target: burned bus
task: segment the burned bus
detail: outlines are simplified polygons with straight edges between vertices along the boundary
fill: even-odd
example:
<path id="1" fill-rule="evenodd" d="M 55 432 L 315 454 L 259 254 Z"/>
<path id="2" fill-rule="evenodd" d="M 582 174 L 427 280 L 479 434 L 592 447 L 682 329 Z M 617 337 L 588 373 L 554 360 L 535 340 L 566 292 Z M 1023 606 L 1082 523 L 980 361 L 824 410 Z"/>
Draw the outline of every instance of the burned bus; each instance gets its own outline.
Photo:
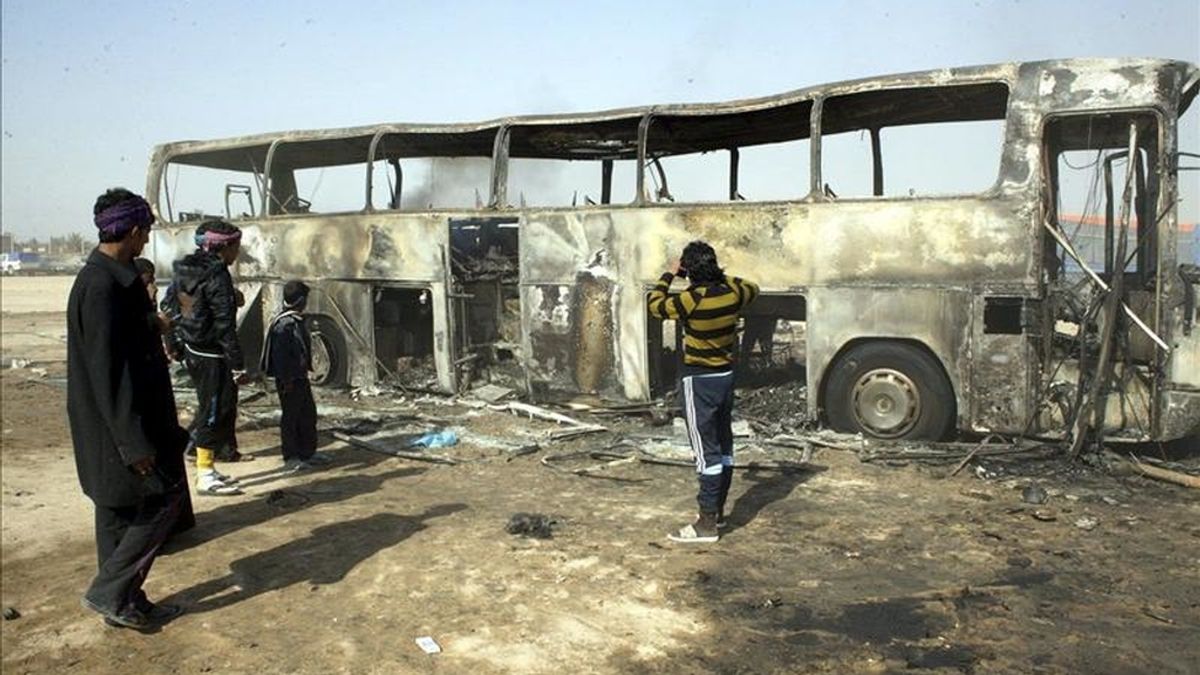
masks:
<path id="1" fill-rule="evenodd" d="M 648 401 L 673 388 L 679 329 L 648 317 L 646 291 L 686 243 L 696 238 L 711 241 L 729 271 L 758 281 L 763 293 L 744 320 L 758 332 L 741 352 L 796 375 L 807 385 L 806 418 L 878 438 L 935 438 L 954 430 L 1067 435 L 1080 419 L 1130 439 L 1172 439 L 1194 433 L 1200 423 L 1200 332 L 1196 325 L 1197 270 L 1177 259 L 1179 191 L 1189 155 L 1177 149 L 1177 133 L 1200 84 L 1194 64 L 1156 59 L 1091 59 L 998 64 L 861 79 L 724 103 L 660 105 L 592 113 L 509 117 L 475 124 L 390 124 L 169 143 L 154 149 L 146 192 L 161 221 L 150 248 L 161 270 L 191 248 L 194 220 L 210 215 L 228 218 L 246 233 L 234 275 L 248 300 L 241 317 L 242 335 L 253 350 L 288 278 L 303 279 L 315 289 L 309 305 L 322 384 L 360 386 L 393 381 L 453 394 L 486 380 L 515 386 L 536 401 L 588 396 L 603 400 Z M 1103 265 L 1080 260 L 1068 214 L 1106 218 Z"/>

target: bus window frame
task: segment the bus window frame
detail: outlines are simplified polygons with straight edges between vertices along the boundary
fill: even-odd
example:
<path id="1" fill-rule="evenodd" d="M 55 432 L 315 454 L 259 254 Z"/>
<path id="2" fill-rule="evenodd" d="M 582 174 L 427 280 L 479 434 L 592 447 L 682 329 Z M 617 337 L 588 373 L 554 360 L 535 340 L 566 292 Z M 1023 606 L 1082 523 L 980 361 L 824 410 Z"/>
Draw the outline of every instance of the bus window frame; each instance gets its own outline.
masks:
<path id="1" fill-rule="evenodd" d="M 198 164 L 175 161 L 181 157 L 187 157 L 185 153 L 163 156 L 157 184 L 159 193 L 157 199 L 160 211 L 159 216 L 164 223 L 177 224 L 188 222 L 175 212 L 171 188 L 169 184 L 171 167 L 175 166 L 177 172 L 184 166 L 200 169 L 237 172 L 237 169 L 226 169 Z M 244 172 L 254 178 L 253 187 L 259 199 L 259 207 L 248 217 L 252 218 L 260 217 L 266 202 L 266 187 L 267 177 L 265 164 L 261 172 L 251 164 L 249 170 Z M 240 220 L 246 217 L 235 217 L 226 212 L 224 217 L 230 220 Z M 165 209 L 165 213 L 160 212 Z"/>
<path id="2" fill-rule="evenodd" d="M 694 118 L 752 115 L 760 109 L 729 112 L 716 110 L 702 114 L 671 114 L 671 111 L 653 108 L 642 116 L 638 129 L 636 180 L 636 196 L 631 205 L 639 207 L 682 205 L 712 207 L 736 204 L 757 204 L 798 202 L 811 201 L 817 182 L 813 168 L 809 167 L 809 188 L 807 194 L 788 199 L 770 199 L 764 200 L 736 198 L 739 176 L 739 152 L 743 148 L 771 145 L 767 142 L 749 145 L 730 143 L 720 148 L 693 153 L 682 153 L 651 156 L 649 149 L 650 136 L 655 119 L 665 117 Z M 729 152 L 728 172 L 725 177 L 729 187 L 727 199 L 714 201 L 672 201 L 663 202 L 646 199 L 646 168 L 656 160 L 671 157 L 683 157 L 692 154 L 701 154 L 720 151 Z M 779 102 L 767 108 L 785 108 L 806 103 L 810 104 L 809 119 L 809 135 L 779 142 L 806 140 L 810 141 L 809 154 L 811 163 L 816 155 L 816 139 L 814 135 L 814 120 L 818 114 L 822 97 L 814 97 Z"/>
<path id="3" fill-rule="evenodd" d="M 1013 141 L 1011 119 L 1011 108 L 1015 83 L 1003 78 L 987 78 L 960 82 L 953 84 L 915 87 L 906 84 L 889 87 L 865 88 L 819 96 L 814 102 L 812 113 L 813 128 L 809 134 L 812 141 L 812 156 L 810 172 L 813 177 L 809 198 L 815 201 L 829 203 L 847 201 L 909 200 L 984 197 L 998 194 L 1004 182 L 1004 159 L 1007 148 Z M 869 131 L 872 141 L 872 160 L 873 194 L 830 197 L 823 189 L 824 173 L 822 143 L 825 135 L 822 128 L 825 104 L 829 99 L 847 98 L 865 94 L 901 90 L 923 89 L 932 91 L 986 85 L 999 85 L 1005 88 L 1004 116 L 997 118 L 987 118 L 976 120 L 947 120 L 928 124 L 944 124 L 971 121 L 1000 121 L 1003 126 L 994 179 L 989 186 L 979 191 L 912 195 L 888 195 L 878 194 L 883 188 L 881 133 L 883 129 L 910 126 L 919 126 L 923 124 L 882 124 L 873 129 L 865 127 L 858 131 Z"/>
<path id="4" fill-rule="evenodd" d="M 1047 151 L 1046 136 L 1047 126 L 1056 119 L 1067 117 L 1094 116 L 1115 116 L 1126 115 L 1131 117 L 1148 114 L 1153 117 L 1156 129 L 1155 139 L 1156 155 L 1151 162 L 1147 162 L 1147 180 L 1152 170 L 1158 177 L 1157 198 L 1152 210 L 1153 220 L 1150 224 L 1154 237 L 1153 271 L 1139 268 L 1134 274 L 1137 282 L 1143 284 L 1152 277 L 1155 287 L 1160 289 L 1163 276 L 1163 240 L 1161 228 L 1166 223 L 1173 230 L 1172 235 L 1177 237 L 1178 225 L 1176 195 L 1169 195 L 1165 188 L 1171 168 L 1165 148 L 1167 121 L 1172 120 L 1177 129 L 1178 115 L 1165 110 L 1161 106 L 1148 105 L 1103 109 L 1075 108 L 1050 112 L 1043 115 L 1038 123 L 1036 140 L 1039 150 L 1038 170 L 1041 174 L 1043 188 L 1037 198 L 1043 221 L 1047 212 L 1047 201 L 1058 196 L 1050 192 L 1054 189 L 1052 177 L 1058 170 L 1051 171 L 1050 162 L 1058 162 L 1058 156 L 1051 157 Z M 1045 261 L 1047 253 L 1046 247 L 1053 249 L 1058 246 L 1051 237 L 1044 232 L 1041 238 L 1043 249 L 1037 259 Z M 1139 242 L 1125 263 L 1126 268 L 1133 261 L 1141 247 Z M 1156 308 L 1154 329 L 1158 332 L 1162 312 Z M 1167 218 L 1169 209 L 1176 210 L 1176 218 Z M 1061 217 L 1055 204 L 1053 209 L 1056 222 Z M 1171 200 L 1168 208 L 1164 204 L 1169 196 Z M 1106 276 L 1103 270 L 1096 270 L 1102 277 Z M 1172 263 L 1177 264 L 1177 253 Z M 1114 198 L 1120 198 L 1115 191 Z"/>

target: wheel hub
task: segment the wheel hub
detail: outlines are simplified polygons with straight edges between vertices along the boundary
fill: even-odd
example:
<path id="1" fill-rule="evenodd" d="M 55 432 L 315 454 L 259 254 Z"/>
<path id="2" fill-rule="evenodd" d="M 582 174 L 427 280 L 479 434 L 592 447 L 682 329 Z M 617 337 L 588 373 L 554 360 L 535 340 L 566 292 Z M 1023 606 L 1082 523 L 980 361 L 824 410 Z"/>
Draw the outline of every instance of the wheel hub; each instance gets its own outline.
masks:
<path id="1" fill-rule="evenodd" d="M 314 332 L 311 336 L 311 364 L 310 381 L 317 385 L 323 385 L 331 378 L 333 366 L 330 350 L 323 336 Z"/>
<path id="2" fill-rule="evenodd" d="M 908 376 L 894 369 L 880 368 L 865 372 L 855 384 L 853 392 L 853 412 L 860 426 L 878 437 L 892 438 L 902 436 L 913 428 L 920 416 L 921 408 L 920 394 L 916 386 Z"/>

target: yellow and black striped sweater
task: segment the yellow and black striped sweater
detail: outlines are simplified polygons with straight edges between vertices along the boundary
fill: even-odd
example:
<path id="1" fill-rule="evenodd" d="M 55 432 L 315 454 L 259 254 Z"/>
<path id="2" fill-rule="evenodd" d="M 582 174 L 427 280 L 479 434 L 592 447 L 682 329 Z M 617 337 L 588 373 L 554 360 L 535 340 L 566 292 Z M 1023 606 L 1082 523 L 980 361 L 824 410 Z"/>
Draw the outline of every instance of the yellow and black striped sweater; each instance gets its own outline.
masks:
<path id="1" fill-rule="evenodd" d="M 667 293 L 674 276 L 670 272 L 663 274 L 649 295 L 648 310 L 655 318 L 680 320 L 684 322 L 684 365 L 717 369 L 730 367 L 733 362 L 736 343 L 736 326 L 739 311 L 755 299 L 760 291 L 756 284 L 736 277 L 726 276 L 723 283 L 691 286 L 680 294 Z"/>

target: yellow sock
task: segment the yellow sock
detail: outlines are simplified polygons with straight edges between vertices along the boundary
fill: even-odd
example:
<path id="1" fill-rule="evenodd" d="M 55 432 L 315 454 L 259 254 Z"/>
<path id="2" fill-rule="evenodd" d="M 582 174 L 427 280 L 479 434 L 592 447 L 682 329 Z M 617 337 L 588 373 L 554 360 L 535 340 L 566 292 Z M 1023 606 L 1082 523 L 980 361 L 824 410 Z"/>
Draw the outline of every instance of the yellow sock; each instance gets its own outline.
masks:
<path id="1" fill-rule="evenodd" d="M 196 447 L 196 466 L 199 471 L 209 471 L 214 469 L 214 451 L 208 448 Z"/>

